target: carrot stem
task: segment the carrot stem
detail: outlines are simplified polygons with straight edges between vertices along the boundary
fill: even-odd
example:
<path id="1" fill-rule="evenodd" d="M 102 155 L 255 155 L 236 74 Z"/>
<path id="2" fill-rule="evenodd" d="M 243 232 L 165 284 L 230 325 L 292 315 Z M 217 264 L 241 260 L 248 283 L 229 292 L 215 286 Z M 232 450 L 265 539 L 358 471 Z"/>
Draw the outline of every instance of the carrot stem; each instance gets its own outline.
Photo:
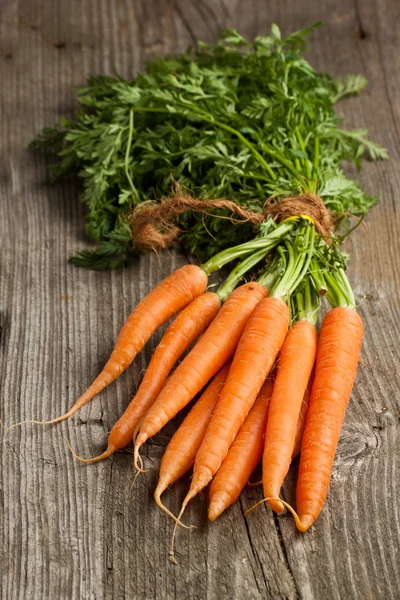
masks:
<path id="1" fill-rule="evenodd" d="M 279 225 L 265 235 L 261 235 L 249 242 L 221 251 L 201 266 L 204 272 L 208 275 L 220 269 L 228 263 L 259 250 L 269 248 L 269 251 L 278 244 L 284 236 L 294 229 L 294 222 L 290 221 Z"/>
<path id="2" fill-rule="evenodd" d="M 355 309 L 355 301 L 353 292 L 343 269 L 341 267 L 336 271 L 325 273 L 325 279 L 328 285 L 327 299 L 333 308 L 341 307 L 346 308 Z"/>
<path id="3" fill-rule="evenodd" d="M 225 281 L 219 288 L 217 293 L 221 301 L 225 301 L 236 287 L 245 274 L 249 271 L 264 258 L 270 252 L 271 248 L 269 247 L 266 249 L 262 249 L 246 258 L 233 269 Z"/>
<path id="4" fill-rule="evenodd" d="M 284 254 L 283 249 L 279 248 L 282 258 L 286 262 L 284 274 L 273 287 L 269 296 L 288 300 L 290 296 L 303 279 L 309 267 L 311 259 L 313 254 L 315 237 L 315 230 L 313 226 L 307 224 L 299 230 L 293 241 L 289 240 L 285 242 L 286 256 Z"/>
<path id="5" fill-rule="evenodd" d="M 310 265 L 310 273 L 319 296 L 325 296 L 327 293 L 327 287 L 321 267 L 316 259 L 312 257 Z"/>
<path id="6" fill-rule="evenodd" d="M 131 175 L 129 171 L 129 162 L 131 150 L 133 136 L 134 126 L 134 113 L 131 108 L 129 115 L 129 127 L 128 138 L 125 156 L 124 164 L 125 174 L 131 187 L 132 193 L 136 193 L 136 189 L 133 182 Z"/>
<path id="7" fill-rule="evenodd" d="M 311 277 L 307 276 L 304 281 L 302 289 L 297 291 L 295 295 L 295 299 L 294 303 L 296 307 L 296 320 L 300 321 L 305 320 L 314 325 L 316 325 L 320 304 L 320 300 L 314 287 L 312 284 Z"/>

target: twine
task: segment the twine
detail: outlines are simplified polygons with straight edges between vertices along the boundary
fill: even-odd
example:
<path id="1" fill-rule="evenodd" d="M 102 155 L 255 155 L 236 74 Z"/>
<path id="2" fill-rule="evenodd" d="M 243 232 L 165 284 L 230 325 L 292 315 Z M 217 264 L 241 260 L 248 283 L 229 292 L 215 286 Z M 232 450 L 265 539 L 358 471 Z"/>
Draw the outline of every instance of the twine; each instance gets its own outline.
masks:
<path id="1" fill-rule="evenodd" d="M 180 184 L 175 184 L 175 195 L 168 198 L 162 198 L 161 202 L 157 203 L 150 201 L 142 203 L 134 210 L 131 220 L 132 239 L 135 247 L 145 251 L 156 251 L 167 248 L 178 238 L 182 231 L 176 224 L 179 216 L 188 211 L 197 214 L 215 216 L 214 210 L 222 210 L 229 211 L 230 216 L 218 215 L 218 217 L 228 219 L 233 223 L 251 223 L 258 226 L 269 217 L 279 222 L 291 217 L 305 215 L 313 221 L 316 230 L 327 242 L 333 229 L 333 222 L 330 213 L 320 198 L 314 194 L 308 193 L 279 200 L 271 199 L 267 201 L 262 212 L 253 212 L 227 199 L 199 200 L 192 197 L 181 189 Z"/>

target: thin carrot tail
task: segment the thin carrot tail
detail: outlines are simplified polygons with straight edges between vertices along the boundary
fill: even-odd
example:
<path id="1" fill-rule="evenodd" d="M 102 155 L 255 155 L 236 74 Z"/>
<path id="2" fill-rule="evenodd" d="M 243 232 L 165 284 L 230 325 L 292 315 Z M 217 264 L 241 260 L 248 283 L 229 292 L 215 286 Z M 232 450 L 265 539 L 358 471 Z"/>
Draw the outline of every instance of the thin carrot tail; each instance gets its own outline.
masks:
<path id="1" fill-rule="evenodd" d="M 105 385 L 100 388 L 97 385 L 94 389 L 93 384 L 92 384 L 67 412 L 60 416 L 50 420 L 43 421 L 30 419 L 19 422 L 7 427 L 3 425 L 2 420 L 0 423 L 1 428 L 8 431 L 18 426 L 26 424 L 49 425 L 55 424 L 65 420 L 72 416 L 103 389 L 104 389 Z"/>
<path id="2" fill-rule="evenodd" d="M 311 527 L 315 520 L 312 515 L 304 515 L 300 518 L 296 511 L 292 507 L 292 506 L 283 500 L 279 499 L 280 502 L 287 508 L 294 518 L 297 529 L 301 532 L 305 532 Z"/>
<path id="3" fill-rule="evenodd" d="M 175 521 L 175 523 L 181 526 L 186 529 L 192 529 L 197 527 L 193 525 L 186 525 L 179 520 L 161 501 L 161 495 L 166 489 L 164 486 L 159 484 L 156 489 L 154 493 L 154 498 L 157 505 L 162 510 Z"/>
<path id="4" fill-rule="evenodd" d="M 250 479 L 247 483 L 248 486 L 250 487 L 254 487 L 258 486 L 262 484 L 262 480 L 259 480 L 255 482 L 251 482 Z"/>
<path id="5" fill-rule="evenodd" d="M 271 501 L 273 501 L 281 504 L 288 509 L 294 518 L 297 529 L 301 532 L 305 532 L 310 528 L 314 521 L 314 518 L 310 515 L 304 515 L 301 519 L 299 516 L 290 504 L 286 502 L 278 497 L 272 497 L 268 498 L 264 498 L 258 502 L 253 506 L 246 510 L 243 516 L 245 517 L 251 512 L 255 509 L 262 504 L 266 503 L 270 504 Z"/>
<path id="6" fill-rule="evenodd" d="M 134 453 L 134 467 L 138 472 L 139 473 L 145 473 L 149 472 L 149 469 L 144 469 L 143 466 L 143 462 L 142 458 L 138 452 L 135 446 Z"/>
<path id="7" fill-rule="evenodd" d="M 178 564 L 175 557 L 175 541 L 177 530 L 178 525 L 181 525 L 181 519 L 189 501 L 196 496 L 199 490 L 195 487 L 191 487 L 182 504 L 182 506 L 175 523 L 172 536 L 171 541 L 169 556 L 171 562 L 176 565 Z"/>
<path id="8" fill-rule="evenodd" d="M 134 468 L 141 472 L 146 472 L 149 470 L 143 470 L 143 461 L 140 455 L 139 450 L 146 440 L 139 432 L 142 420 L 140 421 L 135 430 L 133 435 L 134 445 Z"/>
<path id="9" fill-rule="evenodd" d="M 132 491 L 135 485 L 138 478 L 138 476 L 142 473 L 139 471 L 138 470 L 135 474 L 135 475 L 129 489 L 129 492 L 133 492 Z"/>
<path id="10" fill-rule="evenodd" d="M 9 426 L 5 426 L 0 419 L 0 426 L 3 430 L 8 431 L 13 429 L 19 426 L 27 424 L 48 425 L 55 424 L 67 419 L 77 412 L 80 407 L 75 407 L 75 404 L 68 412 L 56 418 L 49 420 L 44 421 L 29 419 L 21 421 L 22 422 L 15 423 Z"/>
<path id="11" fill-rule="evenodd" d="M 92 458 L 86 459 L 83 458 L 76 454 L 76 453 L 73 449 L 68 439 L 67 441 L 66 439 L 68 448 L 73 456 L 80 462 L 90 464 L 98 462 L 110 456 L 115 452 L 117 448 L 113 445 L 109 445 L 105 451 L 101 454 L 98 456 Z"/>
<path id="12" fill-rule="evenodd" d="M 267 498 L 263 498 L 254 505 L 247 509 L 243 514 L 244 517 L 247 517 L 248 513 L 249 515 L 250 513 L 261 505 L 267 502 Z"/>

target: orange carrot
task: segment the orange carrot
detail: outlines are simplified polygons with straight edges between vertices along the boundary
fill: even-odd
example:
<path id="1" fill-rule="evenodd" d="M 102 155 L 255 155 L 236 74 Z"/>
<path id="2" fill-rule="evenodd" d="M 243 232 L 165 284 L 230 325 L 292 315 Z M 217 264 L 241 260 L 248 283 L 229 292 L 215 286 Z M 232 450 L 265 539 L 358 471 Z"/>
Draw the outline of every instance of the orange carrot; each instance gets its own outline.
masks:
<path id="1" fill-rule="evenodd" d="M 230 371 L 219 402 L 216 407 L 202 443 L 196 456 L 192 481 L 189 491 L 182 505 L 179 520 L 188 502 L 208 484 L 219 468 L 245 419 L 255 401 L 284 341 L 289 326 L 289 311 L 286 303 L 278 298 L 266 298 L 258 304 L 247 323 L 236 350 Z"/>
<path id="2" fill-rule="evenodd" d="M 295 441 L 297 424 L 303 399 L 315 360 L 318 336 L 315 325 L 307 320 L 301 320 L 295 323 L 287 335 L 279 357 L 277 374 L 272 396 L 265 436 L 265 444 L 263 456 L 263 481 L 264 495 L 271 508 L 277 512 L 282 512 L 284 508 L 279 499 L 280 490 L 290 466 Z"/>
<path id="3" fill-rule="evenodd" d="M 171 376 L 169 380 L 148 412 L 141 426 L 135 441 L 135 466 L 137 467 L 138 453 L 140 446 L 148 439 L 156 434 L 171 419 L 190 402 L 193 398 L 230 358 L 234 352 L 245 325 L 255 307 L 267 293 L 265 288 L 257 282 L 245 284 L 234 290 L 222 307 L 217 316 L 201 338 Z"/>
<path id="4" fill-rule="evenodd" d="M 305 426 L 307 411 L 308 409 L 312 386 L 314 378 L 314 371 L 313 371 L 309 380 L 303 399 L 300 410 L 299 417 L 297 422 L 296 429 L 295 440 L 291 458 L 293 460 L 300 454 L 301 448 L 302 439 Z"/>
<path id="5" fill-rule="evenodd" d="M 363 328 L 361 319 L 355 310 L 342 307 L 332 309 L 325 317 L 321 327 L 317 355 L 315 377 L 313 384 L 301 449 L 299 475 L 296 493 L 298 516 L 293 511 L 297 527 L 301 531 L 306 531 L 318 518 L 327 496 L 331 473 L 342 424 L 354 382 L 362 342 Z"/>
<path id="6" fill-rule="evenodd" d="M 247 416 L 234 441 L 230 447 L 227 455 L 212 481 L 209 494 L 210 500 L 208 515 L 209 520 L 214 521 L 227 508 L 236 501 L 262 456 L 264 444 L 264 437 L 269 405 L 273 387 L 273 379 L 269 378 L 265 382 L 252 408 Z"/>
<path id="7" fill-rule="evenodd" d="M 189 470 L 193 463 L 198 449 L 203 439 L 214 409 L 226 380 L 230 366 L 229 361 L 217 374 L 198 400 L 171 439 L 166 449 L 160 465 L 159 480 L 154 495 L 157 505 L 174 519 L 175 517 L 162 503 L 160 498 L 163 492 Z"/>
<path id="8" fill-rule="evenodd" d="M 296 427 L 296 431 L 295 440 L 293 451 L 291 457 L 292 461 L 300 454 L 301 446 L 302 439 L 304 430 L 306 417 L 310 398 L 313 380 L 313 373 L 312 373 L 305 392 L 300 410 L 300 412 Z M 251 487 L 262 485 L 262 479 L 255 482 L 248 481 L 247 484 Z M 265 430 L 263 433 L 263 450 L 264 448 Z"/>
<path id="9" fill-rule="evenodd" d="M 129 366 L 151 336 L 160 326 L 194 299 L 205 291 L 208 281 L 207 276 L 201 268 L 195 265 L 185 265 L 168 276 L 155 288 L 135 307 L 125 323 L 119 334 L 114 348 L 110 357 L 102 371 L 80 398 L 75 403 L 67 413 L 49 421 L 24 421 L 24 423 L 51 424 L 64 420 L 70 417 L 112 382 Z"/>
<path id="10" fill-rule="evenodd" d="M 82 462 L 92 463 L 97 462 L 109 456 L 114 452 L 124 447 L 132 441 L 133 434 L 142 417 L 154 402 L 161 390 L 171 370 L 176 362 L 183 353 L 208 326 L 217 314 L 221 303 L 218 295 L 212 292 L 207 292 L 194 299 L 176 318 L 170 326 L 155 351 L 139 388 L 124 413 L 111 429 L 108 440 L 108 447 L 101 455 L 90 459 L 82 459 L 74 453 L 75 457 Z"/>

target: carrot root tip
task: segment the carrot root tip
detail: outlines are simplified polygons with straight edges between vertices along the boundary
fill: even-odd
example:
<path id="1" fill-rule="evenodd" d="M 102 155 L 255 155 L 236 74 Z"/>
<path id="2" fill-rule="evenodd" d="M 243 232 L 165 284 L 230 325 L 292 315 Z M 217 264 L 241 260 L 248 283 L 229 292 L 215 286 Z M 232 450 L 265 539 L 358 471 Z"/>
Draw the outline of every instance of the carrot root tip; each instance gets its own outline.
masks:
<path id="1" fill-rule="evenodd" d="M 254 510 L 260 506 L 260 505 L 265 503 L 268 500 L 264 498 L 258 502 L 254 505 L 249 508 L 244 512 L 243 516 L 246 517 Z"/>
<path id="2" fill-rule="evenodd" d="M 243 515 L 245 517 L 251 512 L 262 504 L 263 504 L 267 503 L 271 509 L 270 502 L 273 502 L 277 504 L 281 504 L 284 506 L 288 505 L 286 503 L 278 497 L 267 497 L 269 498 L 264 498 L 248 509 L 247 509 Z M 282 512 L 283 508 L 279 511 L 276 510 L 276 512 Z"/>
<path id="3" fill-rule="evenodd" d="M 175 521 L 175 523 L 181 526 L 185 529 L 193 529 L 197 528 L 196 526 L 192 525 L 186 525 L 181 521 L 165 506 L 161 500 L 161 494 L 166 490 L 158 490 L 156 489 L 154 494 L 154 498 L 156 503 L 158 507 L 162 510 Z"/>
<path id="4" fill-rule="evenodd" d="M 9 426 L 5 426 L 0 419 L 0 428 L 5 431 L 9 431 L 19 426 L 27 424 L 46 425 L 56 424 L 57 423 L 67 419 L 73 414 L 75 414 L 70 412 L 70 411 L 52 420 L 43 421 L 35 420 L 30 419 L 21 421 L 13 424 Z"/>
<path id="5" fill-rule="evenodd" d="M 138 451 L 136 453 L 136 448 L 135 446 L 134 459 L 134 468 L 140 473 L 145 473 L 149 472 L 149 469 L 144 469 L 143 466 L 143 461 Z"/>
<path id="6" fill-rule="evenodd" d="M 170 559 L 173 564 L 177 564 L 175 557 L 175 541 L 177 530 L 178 524 L 181 524 L 181 519 L 184 512 L 188 503 L 197 493 L 197 489 L 193 488 L 190 488 L 188 493 L 183 501 L 182 506 L 175 523 L 171 540 L 170 553 Z"/>
<path id="7" fill-rule="evenodd" d="M 135 475 L 133 480 L 130 486 L 129 491 L 130 492 L 132 491 L 136 483 L 136 481 L 138 477 L 143 471 L 138 470 Z"/>
<path id="8" fill-rule="evenodd" d="M 258 486 L 262 484 L 262 480 L 260 480 L 255 482 L 251 482 L 250 479 L 247 483 L 248 486 L 250 487 L 254 487 Z"/>
<path id="9" fill-rule="evenodd" d="M 134 445 L 134 468 L 138 471 L 143 473 L 149 471 L 143 469 L 143 461 L 141 456 L 140 455 L 139 451 L 141 447 L 142 444 L 138 443 L 135 440 Z"/>
<path id="10" fill-rule="evenodd" d="M 116 451 L 116 447 L 110 444 L 105 451 L 101 454 L 95 457 L 87 459 L 83 458 L 76 454 L 71 445 L 68 439 L 66 441 L 69 450 L 76 460 L 82 463 L 88 464 L 92 464 L 100 461 L 109 457 Z"/>
<path id="11" fill-rule="evenodd" d="M 264 498 L 257 503 L 253 506 L 246 510 L 243 516 L 245 517 L 251 512 L 255 509 L 262 504 L 267 503 L 271 501 L 282 504 L 283 506 L 287 508 L 294 518 L 297 529 L 301 532 L 304 532 L 308 530 L 314 522 L 315 518 L 311 515 L 304 515 L 300 518 L 297 513 L 290 504 L 279 498 L 275 497 L 271 497 L 269 498 Z"/>

